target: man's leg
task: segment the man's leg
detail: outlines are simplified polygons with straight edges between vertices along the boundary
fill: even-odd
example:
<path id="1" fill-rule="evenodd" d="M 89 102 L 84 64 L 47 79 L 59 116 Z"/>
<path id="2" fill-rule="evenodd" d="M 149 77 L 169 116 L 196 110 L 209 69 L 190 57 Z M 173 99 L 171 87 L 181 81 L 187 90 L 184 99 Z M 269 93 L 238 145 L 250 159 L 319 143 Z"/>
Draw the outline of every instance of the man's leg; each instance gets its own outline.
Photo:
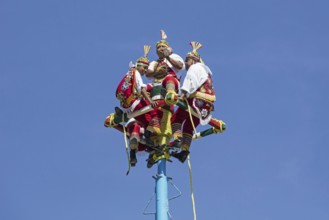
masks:
<path id="1" fill-rule="evenodd" d="M 130 134 L 129 144 L 130 150 L 130 162 L 131 166 L 135 166 L 137 162 L 136 152 L 138 151 L 138 142 L 140 141 L 140 137 L 141 133 L 140 132 L 141 127 L 138 123 L 134 123 L 130 125 L 129 124 L 128 130 Z"/>
<path id="2" fill-rule="evenodd" d="M 188 115 L 188 111 L 187 113 L 183 108 L 178 108 L 172 117 L 171 123 L 173 135 L 174 143 L 172 147 L 180 149 L 182 146 L 182 137 L 183 139 L 182 132 L 182 126 L 183 122 L 187 119 Z"/>
<path id="3" fill-rule="evenodd" d="M 181 162 L 184 163 L 188 156 L 190 152 L 189 150 L 192 142 L 193 134 L 194 130 L 193 126 L 194 124 L 195 129 L 199 124 L 200 120 L 197 117 L 193 116 L 192 117 L 193 121 L 193 125 L 190 119 L 189 114 L 188 116 L 188 120 L 187 118 L 183 126 L 182 143 L 182 148 L 180 152 L 178 153 L 172 153 L 172 156 L 176 158 Z"/>

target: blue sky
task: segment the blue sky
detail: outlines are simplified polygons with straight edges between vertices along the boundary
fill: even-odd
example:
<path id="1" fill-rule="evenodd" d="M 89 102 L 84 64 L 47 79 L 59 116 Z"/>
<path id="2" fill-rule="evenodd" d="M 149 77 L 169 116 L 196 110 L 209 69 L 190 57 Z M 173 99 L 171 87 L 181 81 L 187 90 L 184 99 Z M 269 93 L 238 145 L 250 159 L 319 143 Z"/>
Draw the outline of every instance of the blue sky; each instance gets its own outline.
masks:
<path id="1" fill-rule="evenodd" d="M 103 121 L 118 103 L 114 95 L 116 86 L 128 68 L 128 63 L 142 55 L 144 43 L 152 45 L 150 59 L 156 59 L 154 45 L 160 38 L 159 30 L 164 29 L 175 52 L 183 56 L 190 51 L 189 42 L 194 40 L 203 43 L 203 48 L 199 51 L 205 62 L 212 70 L 217 95 L 214 116 L 225 121 L 228 126 L 227 132 L 195 141 L 192 145 L 191 154 L 197 214 L 198 219 L 254 220 L 329 219 L 329 163 L 327 158 L 329 142 L 328 112 L 329 56 L 328 1 L 267 0 L 173 1 L 71 1 L 41 1 L 1 0 L 0 8 L 0 220 L 62 220 L 155 219 L 142 213 L 154 190 L 154 181 L 151 177 L 156 173 L 156 168 L 146 169 L 146 155 L 140 155 L 138 163 L 129 176 L 125 176 L 127 164 L 122 133 L 103 127 Z M 167 166 L 168 174 L 183 193 L 182 197 L 171 202 L 170 209 L 174 219 L 193 219 L 189 189 L 189 179 L 187 165 L 175 161 Z M 171 188 L 170 195 L 176 194 Z"/>

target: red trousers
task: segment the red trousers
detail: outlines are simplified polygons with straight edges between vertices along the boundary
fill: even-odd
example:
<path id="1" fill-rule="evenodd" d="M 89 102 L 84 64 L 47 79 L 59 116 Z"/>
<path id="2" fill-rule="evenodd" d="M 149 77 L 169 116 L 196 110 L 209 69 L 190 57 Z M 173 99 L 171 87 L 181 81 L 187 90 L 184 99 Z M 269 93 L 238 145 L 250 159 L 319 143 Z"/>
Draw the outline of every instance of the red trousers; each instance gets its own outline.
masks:
<path id="1" fill-rule="evenodd" d="M 136 120 L 142 124 L 144 128 L 148 128 L 147 127 L 151 121 L 152 120 L 152 116 L 155 114 L 153 109 L 151 112 L 146 113 L 139 116 L 135 117 Z M 134 108 L 134 111 L 140 110 L 141 109 L 149 105 L 150 105 L 150 103 L 144 99 L 142 99 L 138 105 Z"/>
<path id="2" fill-rule="evenodd" d="M 190 117 L 189 112 L 182 108 L 178 108 L 173 115 L 171 120 L 172 124 L 180 124 L 180 127 L 183 123 L 183 127 L 182 129 L 183 133 L 187 133 L 191 135 L 193 135 L 193 131 L 194 131 L 192 123 Z M 200 122 L 199 118 L 192 115 L 192 119 L 195 127 L 197 127 L 198 126 Z M 173 133 L 178 129 L 178 126 L 175 130 L 173 127 Z"/>
<path id="3" fill-rule="evenodd" d="M 131 122 L 133 123 L 129 123 L 127 128 L 128 132 L 130 135 L 130 140 L 134 138 L 136 138 L 138 142 L 139 143 L 135 146 L 132 146 L 130 143 L 130 148 L 133 149 L 137 149 L 139 151 L 144 151 L 146 148 L 146 146 L 140 143 L 140 139 L 142 134 L 141 129 L 142 129 L 142 125 L 140 123 L 136 122 Z"/>

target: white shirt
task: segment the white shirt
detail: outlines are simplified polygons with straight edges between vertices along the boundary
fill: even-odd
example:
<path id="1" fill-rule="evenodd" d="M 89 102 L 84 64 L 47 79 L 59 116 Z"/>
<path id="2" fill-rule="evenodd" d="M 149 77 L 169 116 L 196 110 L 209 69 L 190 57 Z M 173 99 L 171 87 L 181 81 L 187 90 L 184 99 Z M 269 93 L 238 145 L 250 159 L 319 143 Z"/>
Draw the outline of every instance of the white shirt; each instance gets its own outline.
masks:
<path id="1" fill-rule="evenodd" d="M 135 73 L 136 87 L 137 93 L 141 93 L 141 91 L 143 87 L 145 88 L 146 86 L 143 82 L 141 75 L 137 69 L 136 68 Z"/>
<path id="2" fill-rule="evenodd" d="M 207 66 L 204 64 L 200 63 L 196 63 L 196 64 L 191 65 L 186 74 L 186 76 L 183 82 L 181 89 L 182 90 L 186 91 L 188 96 L 193 93 L 200 87 L 205 83 L 208 78 L 208 74 L 212 75 L 212 73 L 208 66 Z"/>
<path id="3" fill-rule="evenodd" d="M 170 58 L 176 61 L 180 61 L 183 65 L 182 69 L 178 69 L 173 66 L 167 59 L 164 59 L 164 61 L 175 73 L 178 79 L 180 78 L 180 76 L 179 72 L 183 69 L 185 69 L 185 64 L 183 58 L 176 54 L 172 54 L 168 56 L 170 57 Z M 157 61 L 152 61 L 150 64 L 148 69 L 152 71 L 154 71 L 154 69 L 156 65 L 155 66 L 156 62 Z"/>

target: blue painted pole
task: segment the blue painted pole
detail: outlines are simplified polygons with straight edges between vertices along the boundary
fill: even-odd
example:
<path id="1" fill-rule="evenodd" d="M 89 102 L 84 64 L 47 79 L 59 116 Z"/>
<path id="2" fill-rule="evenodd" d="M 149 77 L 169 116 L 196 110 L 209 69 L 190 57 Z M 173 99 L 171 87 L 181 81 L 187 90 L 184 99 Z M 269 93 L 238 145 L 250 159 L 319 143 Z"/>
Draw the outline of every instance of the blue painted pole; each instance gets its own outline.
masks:
<path id="1" fill-rule="evenodd" d="M 162 159 L 157 162 L 158 167 L 158 171 L 156 181 L 156 220 L 168 220 L 169 211 L 168 192 L 168 183 L 166 173 L 166 159 Z"/>

